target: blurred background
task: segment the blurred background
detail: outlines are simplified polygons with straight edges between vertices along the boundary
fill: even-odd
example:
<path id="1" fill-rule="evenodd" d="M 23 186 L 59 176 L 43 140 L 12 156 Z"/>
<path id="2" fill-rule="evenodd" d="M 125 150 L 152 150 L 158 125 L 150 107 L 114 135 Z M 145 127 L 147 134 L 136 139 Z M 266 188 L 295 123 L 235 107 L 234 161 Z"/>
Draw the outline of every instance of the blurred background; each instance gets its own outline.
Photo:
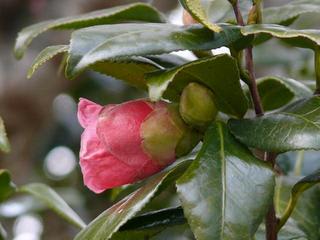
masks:
<path id="1" fill-rule="evenodd" d="M 39 36 L 32 44 L 24 58 L 20 62 L 14 59 L 12 49 L 18 31 L 25 26 L 44 20 L 79 14 L 90 11 L 135 2 L 127 0 L 67 0 L 63 1 L 45 0 L 0 0 L 0 114 L 4 120 L 12 148 L 10 154 L 5 155 L 0 153 L 0 168 L 6 168 L 11 172 L 14 182 L 19 185 L 32 182 L 42 182 L 54 187 L 85 221 L 89 222 L 109 206 L 115 198 L 115 191 L 108 191 L 100 195 L 93 194 L 83 186 L 78 160 L 80 137 L 82 130 L 76 119 L 77 102 L 80 97 L 84 97 L 101 104 L 116 103 L 143 96 L 143 93 L 121 82 L 93 72 L 87 72 L 73 81 L 66 80 L 59 70 L 61 58 L 57 57 L 43 66 L 30 80 L 26 80 L 26 73 L 36 55 L 46 46 L 67 43 L 70 32 L 50 32 Z M 18 196 L 0 205 L 0 219 L 9 235 L 9 239 L 22 240 L 36 240 L 40 239 L 57 240 L 72 239 L 78 230 L 68 224 L 53 213 L 26 196 Z M 314 77 L 312 53 L 306 50 L 288 48 L 277 41 L 273 40 L 254 50 L 258 77 L 268 74 L 290 76 L 296 76 L 307 82 Z M 181 24 L 182 9 L 176 0 L 141 1 L 148 2 L 166 14 L 171 22 Z M 294 171 L 293 167 L 297 156 L 296 152 L 280 156 L 279 162 L 286 172 Z M 316 153 L 310 152 L 304 154 L 310 164 L 304 164 L 302 169 L 306 174 L 320 166 L 317 162 Z M 312 17 L 305 15 L 294 24 L 298 27 L 311 27 L 315 28 L 314 23 L 319 22 L 319 17 Z M 174 189 L 169 189 L 153 203 L 152 208 L 157 208 L 157 204 L 166 200 L 168 206 L 177 204 L 176 200 L 169 197 Z M 175 231 L 179 239 L 193 239 L 192 235 L 182 227 L 178 227 Z M 168 237 L 165 231 L 158 239 L 176 239 L 172 235 Z M 265 1 L 266 5 L 279 4 L 279 1 Z M 186 57 L 192 57 L 190 53 L 180 53 Z M 281 5 L 287 1 L 281 0 Z"/>

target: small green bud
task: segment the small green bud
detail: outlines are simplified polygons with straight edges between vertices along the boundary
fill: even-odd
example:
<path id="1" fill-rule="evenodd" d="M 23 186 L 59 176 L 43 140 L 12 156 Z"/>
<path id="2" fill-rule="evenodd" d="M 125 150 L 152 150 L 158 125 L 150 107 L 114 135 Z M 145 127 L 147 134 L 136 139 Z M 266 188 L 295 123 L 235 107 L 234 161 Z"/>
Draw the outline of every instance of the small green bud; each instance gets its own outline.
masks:
<path id="1" fill-rule="evenodd" d="M 214 101 L 214 96 L 211 90 L 204 86 L 194 82 L 188 84 L 184 89 L 181 96 L 180 101 L 180 113 L 184 121 L 190 125 L 200 129 L 202 129 L 206 127 L 214 120 L 216 116 L 218 111 Z"/>

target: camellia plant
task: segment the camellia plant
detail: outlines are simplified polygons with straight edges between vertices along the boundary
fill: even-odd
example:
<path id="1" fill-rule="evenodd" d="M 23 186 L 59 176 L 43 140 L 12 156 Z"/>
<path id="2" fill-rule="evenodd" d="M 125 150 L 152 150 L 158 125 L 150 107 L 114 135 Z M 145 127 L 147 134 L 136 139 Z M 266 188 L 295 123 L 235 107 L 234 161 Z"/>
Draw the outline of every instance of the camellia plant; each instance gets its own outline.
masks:
<path id="1" fill-rule="evenodd" d="M 38 23 L 23 29 L 18 35 L 14 48 L 15 56 L 20 60 L 34 38 L 48 30 L 73 30 L 69 45 L 48 46 L 35 59 L 28 73 L 29 79 L 40 65 L 59 54 L 65 54 L 64 65 L 66 78 L 73 79 L 85 71 L 92 70 L 123 81 L 148 93 L 148 98 L 104 106 L 86 99 L 80 99 L 78 107 L 78 119 L 84 130 L 81 138 L 80 161 L 84 184 L 96 194 L 115 188 L 127 195 L 87 224 L 49 187 L 39 182 L 18 187 L 11 182 L 9 172 L 5 170 L 0 171 L 1 201 L 5 200 L 17 192 L 31 194 L 43 201 L 47 206 L 81 229 L 74 239 L 80 240 L 131 239 L 150 239 L 165 230 L 169 231 L 174 226 L 183 226 L 191 231 L 192 239 L 204 240 L 297 239 L 319 240 L 320 236 L 319 189 L 316 185 L 320 180 L 320 170 L 308 176 L 298 177 L 289 176 L 279 163 L 279 158 L 286 152 L 320 149 L 320 30 L 288 28 L 301 14 L 320 12 L 320 0 L 295 0 L 283 5 L 264 8 L 262 0 L 179 0 L 184 9 L 183 20 L 184 26 L 173 25 L 159 12 L 150 5 L 138 3 L 101 10 L 81 15 Z M 310 84 L 282 76 L 268 76 L 256 79 L 253 49 L 268 42 L 272 38 L 276 38 L 289 48 L 309 48 L 314 54 L 315 82 Z M 155 199 L 170 186 L 175 186 L 177 205 L 140 213 L 144 207 Z M 0 150 L 9 151 L 9 145 L 1 120 L 0 125 Z M 193 61 L 172 54 L 181 50 L 191 50 L 197 59 Z M 211 50 L 222 47 L 229 48 L 230 54 L 213 54 Z M 296 170 L 301 166 L 301 159 L 297 159 Z M 274 54 L 271 48 L 267 55 Z"/>

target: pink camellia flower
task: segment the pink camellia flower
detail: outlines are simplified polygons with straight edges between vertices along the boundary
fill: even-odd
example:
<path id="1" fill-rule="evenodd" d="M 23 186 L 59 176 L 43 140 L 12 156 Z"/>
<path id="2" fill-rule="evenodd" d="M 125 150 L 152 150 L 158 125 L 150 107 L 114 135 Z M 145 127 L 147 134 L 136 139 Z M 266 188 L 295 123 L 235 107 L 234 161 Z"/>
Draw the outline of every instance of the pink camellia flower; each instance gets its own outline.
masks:
<path id="1" fill-rule="evenodd" d="M 103 192 L 104 190 L 138 181 L 158 172 L 166 166 L 174 161 L 178 155 L 185 154 L 195 146 L 197 138 L 190 137 L 192 132 L 183 122 L 177 113 L 176 109 L 167 103 L 163 102 L 154 103 L 144 100 L 139 100 L 131 101 L 116 105 L 108 105 L 104 107 L 85 99 L 80 99 L 78 107 L 78 118 L 81 125 L 84 129 L 81 139 L 80 160 L 80 164 L 83 175 L 85 185 L 95 193 Z"/>

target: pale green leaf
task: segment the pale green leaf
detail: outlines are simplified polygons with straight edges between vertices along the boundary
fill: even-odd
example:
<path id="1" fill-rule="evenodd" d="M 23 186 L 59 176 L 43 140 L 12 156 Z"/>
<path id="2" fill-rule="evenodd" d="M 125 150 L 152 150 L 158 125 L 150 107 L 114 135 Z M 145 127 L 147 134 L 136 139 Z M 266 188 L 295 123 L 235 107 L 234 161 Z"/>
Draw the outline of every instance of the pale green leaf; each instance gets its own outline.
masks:
<path id="1" fill-rule="evenodd" d="M 37 57 L 34 60 L 31 67 L 29 68 L 27 78 L 31 78 L 35 71 L 43 64 L 47 61 L 51 59 L 57 55 L 61 53 L 67 52 L 69 47 L 67 46 L 69 45 L 56 45 L 54 46 L 50 46 L 41 51 Z"/>
<path id="2" fill-rule="evenodd" d="M 246 36 L 254 34 L 259 34 L 263 36 L 272 36 L 284 40 L 288 43 L 292 45 L 297 47 L 314 49 L 320 45 L 320 30 L 311 29 L 307 29 L 299 30 L 289 28 L 284 26 L 273 24 L 257 24 L 253 25 L 248 25 L 242 28 L 241 31 Z"/>
<path id="3" fill-rule="evenodd" d="M 43 203 L 63 218 L 72 224 L 80 228 L 84 228 L 86 225 L 83 221 L 68 205 L 53 189 L 46 185 L 41 183 L 33 183 L 22 186 L 18 189 L 22 193 L 26 193 L 31 195 L 42 202 Z"/>

